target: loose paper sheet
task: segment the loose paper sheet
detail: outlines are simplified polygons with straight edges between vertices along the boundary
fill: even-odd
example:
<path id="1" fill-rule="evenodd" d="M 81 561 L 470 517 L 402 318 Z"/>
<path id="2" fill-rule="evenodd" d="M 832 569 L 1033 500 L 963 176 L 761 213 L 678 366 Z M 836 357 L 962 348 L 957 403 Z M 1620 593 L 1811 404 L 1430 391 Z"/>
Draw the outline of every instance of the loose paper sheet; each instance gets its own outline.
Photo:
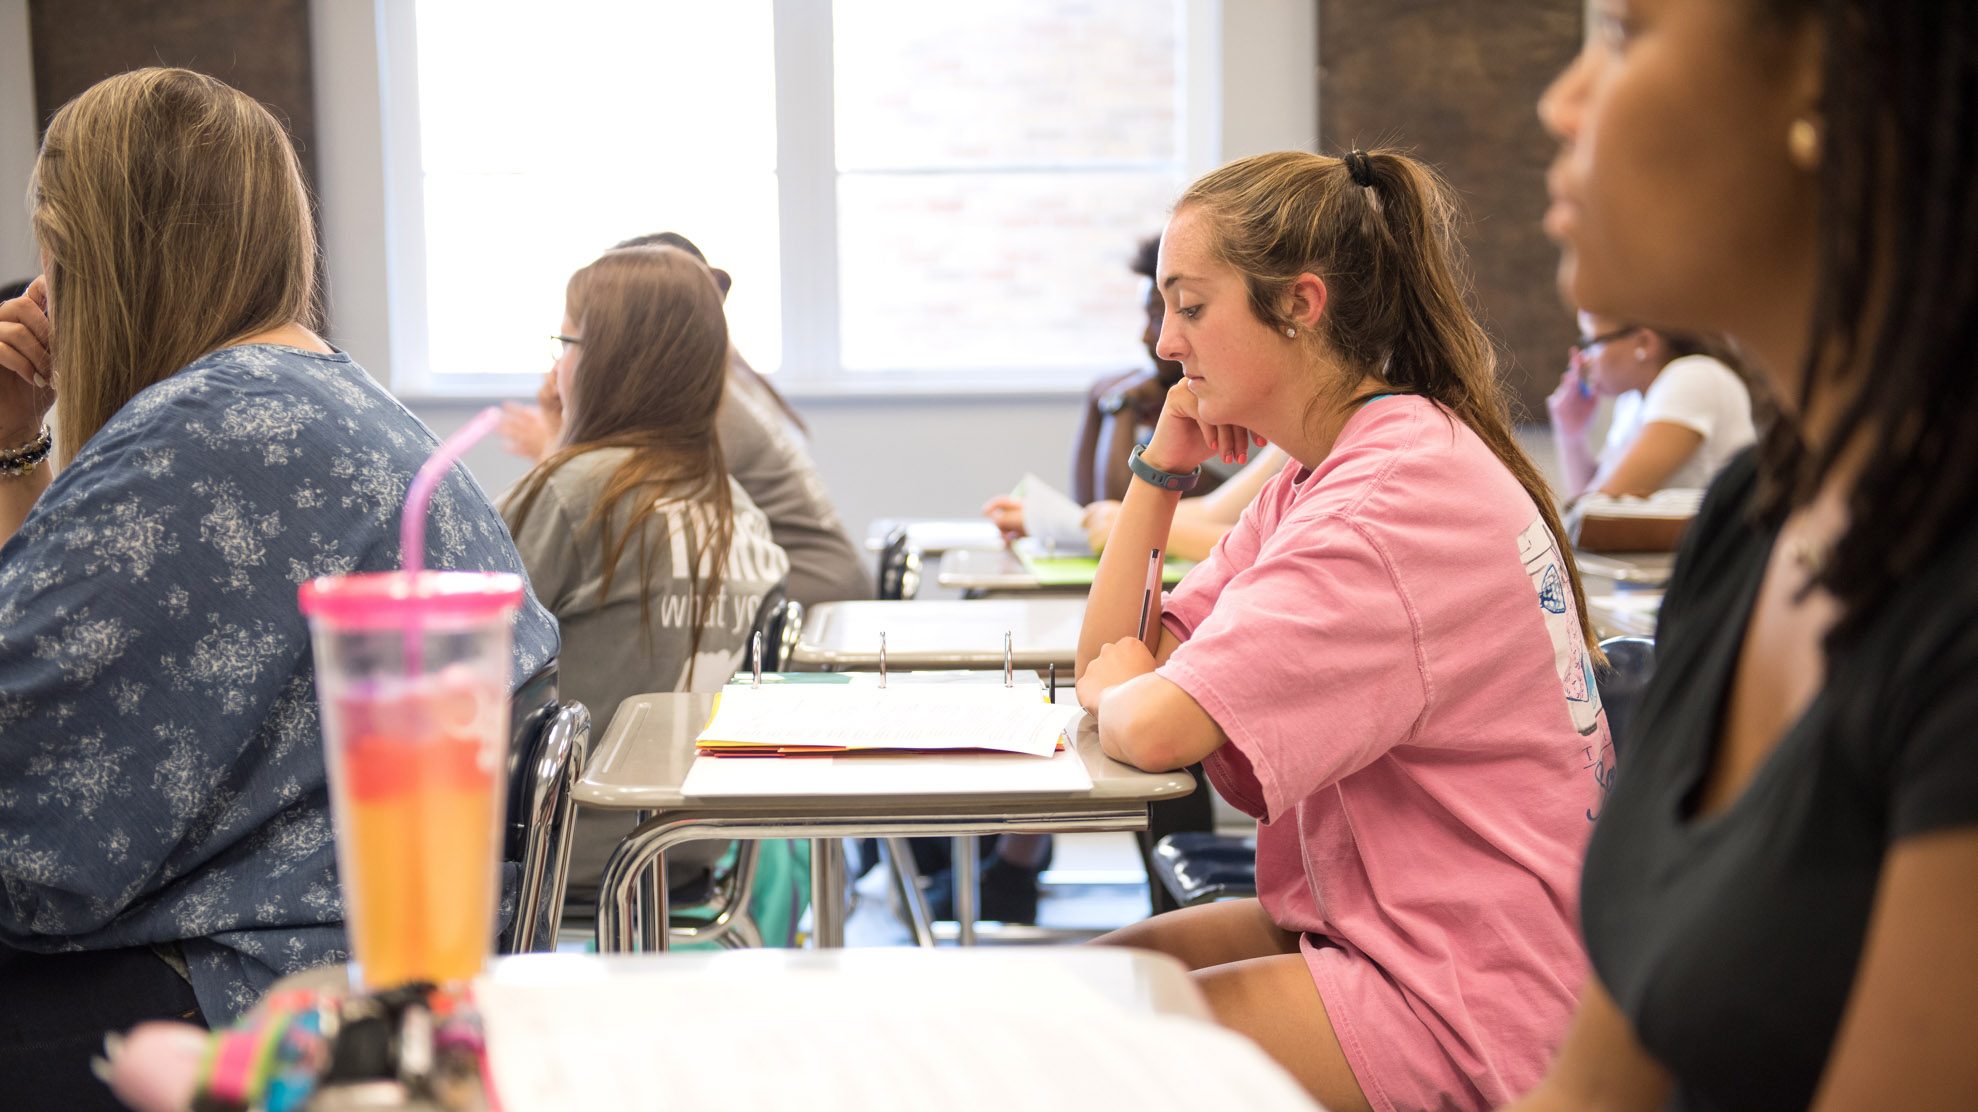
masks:
<path id="1" fill-rule="evenodd" d="M 714 716 L 697 739 L 702 749 L 729 747 L 935 750 L 980 749 L 1047 757 L 1058 748 L 1060 735 L 1081 713 L 1075 703 L 1050 704 L 1039 699 L 1036 687 L 901 684 L 887 687 L 788 684 L 755 688 L 743 684 L 723 687 Z"/>
<path id="2" fill-rule="evenodd" d="M 847 756 L 806 756 L 779 758 L 697 755 L 682 783 L 681 794 L 695 798 L 753 798 L 879 796 L 938 797 L 1000 795 L 1046 796 L 1088 793 L 1094 785 L 1077 751 L 1067 747 L 1044 761 L 1025 755 L 998 753 L 903 754 L 865 753 Z"/>
<path id="3" fill-rule="evenodd" d="M 824 1112 L 1008 1112 L 1013 1109 L 1091 1112 L 1189 1112 L 1225 1108 L 1259 1112 L 1319 1112 L 1302 1090 L 1254 1044 L 1203 1021 L 1130 1012 L 1069 977 L 928 975 L 909 977 L 831 972 L 754 975 L 617 973 L 585 982 L 532 985 L 483 981 L 477 988 L 497 1095 L 505 1111 L 722 1109 Z"/>
<path id="4" fill-rule="evenodd" d="M 1053 555 L 1092 555 L 1087 532 L 1083 525 L 1083 508 L 1068 496 L 1032 473 L 1025 473 L 1012 494 L 1023 503 L 1025 532 Z"/>

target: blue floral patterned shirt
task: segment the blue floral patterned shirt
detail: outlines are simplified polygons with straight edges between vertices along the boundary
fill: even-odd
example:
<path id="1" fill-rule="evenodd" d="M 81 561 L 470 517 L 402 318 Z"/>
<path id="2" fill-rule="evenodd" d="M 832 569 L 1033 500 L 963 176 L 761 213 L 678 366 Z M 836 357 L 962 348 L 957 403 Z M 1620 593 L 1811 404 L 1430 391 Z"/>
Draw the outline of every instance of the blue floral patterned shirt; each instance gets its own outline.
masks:
<path id="1" fill-rule="evenodd" d="M 224 1024 L 252 1004 L 276 976 L 346 957 L 308 630 L 296 604 L 297 585 L 312 576 L 397 568 L 399 513 L 412 476 L 438 443 L 432 433 L 347 357 L 254 344 L 217 351 L 140 393 L 111 419 L 54 480 L 0 555 L 0 943 L 37 952 L 177 945 L 207 1021 Z M 481 489 L 457 466 L 435 493 L 428 522 L 427 563 L 430 567 L 523 572 L 508 530 Z M 557 650 L 556 623 L 529 593 L 515 625 L 515 679 L 528 677 Z"/>

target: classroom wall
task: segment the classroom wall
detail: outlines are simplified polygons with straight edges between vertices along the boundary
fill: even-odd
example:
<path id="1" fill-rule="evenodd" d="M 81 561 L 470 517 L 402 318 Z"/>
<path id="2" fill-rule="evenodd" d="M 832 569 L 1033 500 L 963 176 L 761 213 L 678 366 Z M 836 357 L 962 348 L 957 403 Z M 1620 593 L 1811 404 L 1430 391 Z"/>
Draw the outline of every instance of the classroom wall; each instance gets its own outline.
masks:
<path id="1" fill-rule="evenodd" d="M 27 0 L 0 0 L 0 283 L 25 278 L 36 272 L 36 256 L 23 200 L 37 145 Z"/>
<path id="2" fill-rule="evenodd" d="M 1583 0 L 1408 0 L 1319 0 L 1320 132 L 1327 152 L 1395 143 L 1436 166 L 1457 189 L 1470 218 L 1462 232 L 1472 260 L 1479 311 L 1503 353 L 1502 372 L 1530 418 L 1544 421 L 1543 397 L 1557 384 L 1575 328 L 1556 290 L 1557 251 L 1539 227 L 1547 201 L 1543 175 L 1557 148 L 1536 119 L 1537 97 L 1582 45 Z"/>

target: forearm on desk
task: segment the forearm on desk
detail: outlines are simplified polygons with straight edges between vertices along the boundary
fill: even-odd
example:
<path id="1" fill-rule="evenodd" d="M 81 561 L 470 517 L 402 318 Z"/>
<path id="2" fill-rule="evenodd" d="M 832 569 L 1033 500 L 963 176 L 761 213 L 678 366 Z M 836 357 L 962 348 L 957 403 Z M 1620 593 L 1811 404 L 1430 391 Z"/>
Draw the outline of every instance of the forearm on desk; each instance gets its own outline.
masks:
<path id="1" fill-rule="evenodd" d="M 1180 686 L 1152 672 L 1113 686 L 1101 697 L 1097 718 L 1101 748 L 1108 756 L 1147 771 L 1170 771 L 1198 763 L 1222 746 L 1228 738 L 1212 717 Z"/>
<path id="2" fill-rule="evenodd" d="M 1090 591 L 1078 643 L 1076 674 L 1082 674 L 1104 645 L 1138 634 L 1152 549 L 1166 550 L 1180 494 L 1158 488 L 1149 483 L 1136 481 L 1129 485 Z M 1147 630 L 1160 629 L 1160 595 L 1158 589 L 1147 606 Z"/>

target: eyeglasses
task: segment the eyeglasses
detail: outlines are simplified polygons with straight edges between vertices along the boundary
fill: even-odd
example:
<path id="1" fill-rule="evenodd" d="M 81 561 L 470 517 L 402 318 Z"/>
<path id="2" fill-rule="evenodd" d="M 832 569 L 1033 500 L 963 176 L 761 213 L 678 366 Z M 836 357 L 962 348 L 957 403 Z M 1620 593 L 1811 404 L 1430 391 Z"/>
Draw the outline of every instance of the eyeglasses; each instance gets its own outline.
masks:
<path id="1" fill-rule="evenodd" d="M 1579 336 L 1569 349 L 1583 356 L 1592 356 L 1608 343 L 1621 339 L 1639 330 L 1640 326 L 1626 325 L 1607 332 L 1591 336 Z"/>
<path id="2" fill-rule="evenodd" d="M 557 359 L 563 358 L 567 353 L 570 347 L 581 344 L 580 338 L 558 334 L 553 334 L 549 337 L 554 341 L 553 356 Z"/>

